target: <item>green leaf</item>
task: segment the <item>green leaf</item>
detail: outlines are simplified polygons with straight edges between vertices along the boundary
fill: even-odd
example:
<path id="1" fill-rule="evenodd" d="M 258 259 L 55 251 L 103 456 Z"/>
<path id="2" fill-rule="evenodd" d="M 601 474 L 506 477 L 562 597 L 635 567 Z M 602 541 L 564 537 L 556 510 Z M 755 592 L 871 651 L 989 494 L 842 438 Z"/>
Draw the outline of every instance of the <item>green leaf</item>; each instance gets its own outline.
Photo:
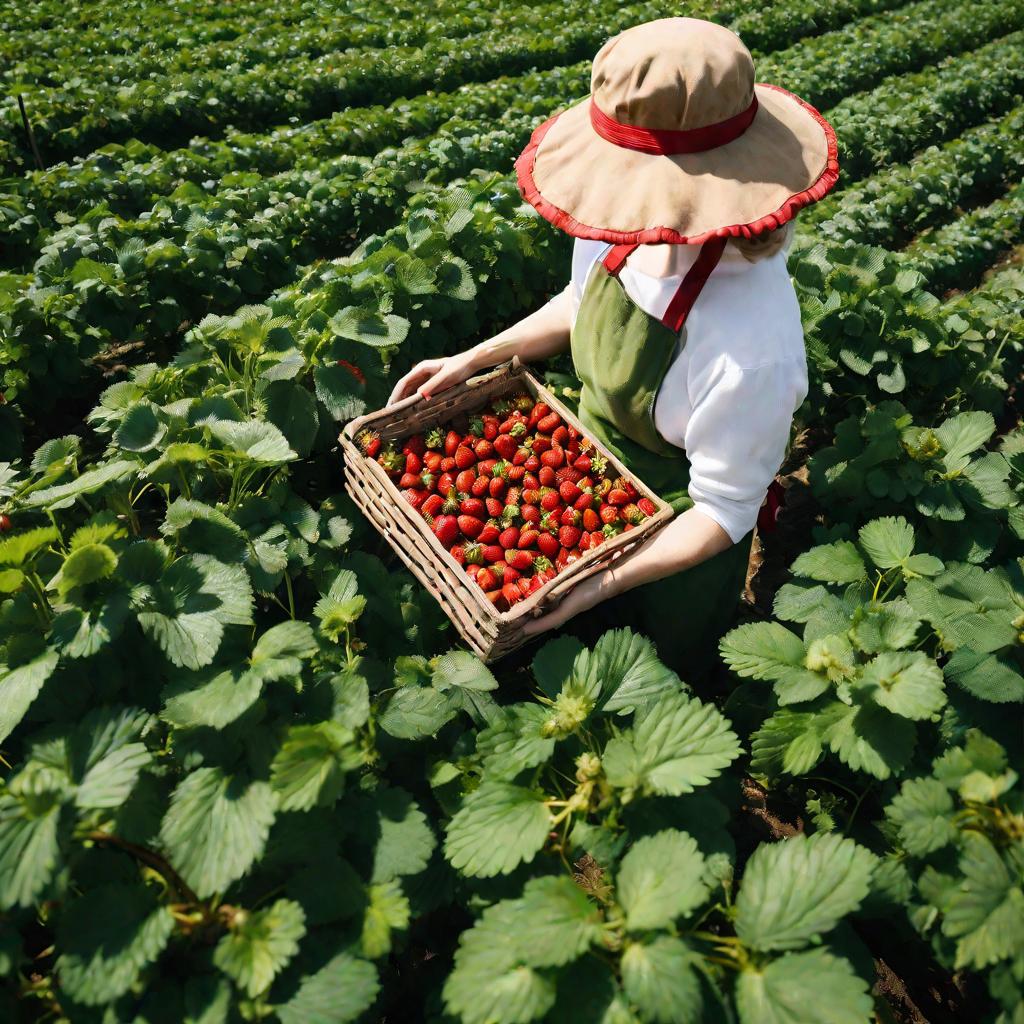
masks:
<path id="1" fill-rule="evenodd" d="M 136 462 L 120 460 L 87 471 L 72 481 L 31 492 L 24 499 L 26 506 L 34 508 L 61 508 L 69 506 L 78 498 L 95 492 L 110 483 L 123 478 L 136 470 Z"/>
<path id="2" fill-rule="evenodd" d="M 681 693 L 663 698 L 637 714 L 639 721 L 607 744 L 602 758 L 606 776 L 611 785 L 631 793 L 678 795 L 690 792 L 714 778 L 737 757 L 740 751 L 739 741 L 717 709 Z"/>
<path id="3" fill-rule="evenodd" d="M 165 570 L 160 581 L 138 615 L 139 624 L 158 644 L 172 663 L 180 667 L 197 669 L 211 663 L 220 645 L 225 625 L 251 625 L 254 601 L 249 576 L 242 566 L 225 564 L 207 555 L 196 555 L 182 557 Z"/>
<path id="4" fill-rule="evenodd" d="M 164 704 L 161 716 L 165 721 L 180 728 L 206 727 L 220 729 L 234 721 L 252 706 L 259 697 L 263 684 L 258 674 L 246 670 L 241 666 L 224 669 L 214 667 L 180 675 L 169 683 L 163 692 Z"/>
<path id="5" fill-rule="evenodd" d="M 365 386 L 358 382 L 347 368 L 336 365 L 323 365 L 315 368 L 313 372 L 314 385 L 317 398 L 323 403 L 329 414 L 335 421 L 344 422 L 361 415 L 366 411 Z"/>
<path id="6" fill-rule="evenodd" d="M 695 840 L 684 832 L 667 830 L 637 840 L 622 860 L 616 878 L 617 900 L 625 911 L 627 928 L 634 931 L 668 927 L 676 918 L 689 914 L 704 902 L 708 895 L 708 887 L 703 880 L 704 860 Z"/>
<path id="7" fill-rule="evenodd" d="M 852 840 L 834 834 L 818 833 L 812 836 L 798 835 L 780 842 L 760 845 L 748 861 L 735 907 L 737 936 L 749 947 L 764 951 L 797 949 L 816 941 L 857 908 L 867 895 L 875 860 L 875 856 Z"/>
<path id="8" fill-rule="evenodd" d="M 564 684 L 570 677 L 576 657 L 583 649 L 583 645 L 577 638 L 567 635 L 563 635 L 547 642 L 538 650 L 531 664 L 531 670 L 537 685 L 546 696 L 553 699 L 561 692 Z"/>
<path id="9" fill-rule="evenodd" d="M 547 707 L 539 704 L 525 703 L 505 707 L 496 721 L 477 735 L 477 753 L 482 758 L 486 777 L 510 780 L 524 770 L 543 763 L 551 757 L 556 743 L 555 739 L 545 735 L 543 730 L 550 713 Z"/>
<path id="10" fill-rule="evenodd" d="M 158 410 L 149 402 L 143 401 L 131 406 L 114 433 L 113 440 L 118 447 L 133 452 L 145 452 L 154 449 L 166 433 L 166 424 L 159 419 Z"/>
<path id="11" fill-rule="evenodd" d="M 264 392 L 267 419 L 280 430 L 293 450 L 301 457 L 309 456 L 319 428 L 319 420 L 315 400 L 306 387 L 292 382 L 283 380 L 270 383 Z"/>
<path id="12" fill-rule="evenodd" d="M 860 545 L 867 555 L 878 568 L 885 570 L 901 565 L 912 555 L 915 539 L 914 530 L 903 517 L 884 517 L 871 521 L 860 529 L 858 536 Z"/>
<path id="13" fill-rule="evenodd" d="M 49 589 L 57 589 L 61 598 L 66 600 L 75 588 L 88 585 L 113 574 L 117 566 L 117 557 L 108 545 L 100 543 L 94 543 L 81 546 L 72 551 L 65 560 L 59 572 L 49 584 Z"/>
<path id="14" fill-rule="evenodd" d="M 451 688 L 462 688 L 478 691 L 490 691 L 498 688 L 498 683 L 493 674 L 477 656 L 467 651 L 453 650 L 438 658 L 433 668 L 432 685 L 441 692 Z"/>
<path id="15" fill-rule="evenodd" d="M 119 710 L 105 705 L 87 714 L 72 733 L 69 744 L 69 758 L 74 776 L 78 783 L 75 793 L 75 803 L 79 808 L 88 809 L 120 808 L 128 799 L 142 771 L 153 759 L 140 737 L 151 720 L 147 713 L 132 708 Z"/>
<path id="16" fill-rule="evenodd" d="M 989 412 L 973 411 L 951 417 L 933 431 L 944 450 L 943 463 L 948 471 L 960 470 L 966 465 L 969 455 L 982 447 L 995 431 L 995 421 Z"/>
<path id="17" fill-rule="evenodd" d="M 954 804 L 949 792 L 941 782 L 931 778 L 905 780 L 899 793 L 886 808 L 886 816 L 898 827 L 900 840 L 905 850 L 913 856 L 924 856 L 947 845 L 956 839 L 957 831 L 953 821 Z"/>
<path id="18" fill-rule="evenodd" d="M 969 832 L 964 834 L 963 849 L 959 865 L 963 877 L 949 898 L 942 926 L 943 933 L 957 940 L 955 968 L 983 969 L 1006 959 L 1024 956 L 1024 894 L 1018 872 L 1016 878 L 1010 873 L 1004 860 L 986 836 Z"/>
<path id="19" fill-rule="evenodd" d="M 407 335 L 410 325 L 408 320 L 392 314 L 383 315 L 365 307 L 349 306 L 336 313 L 330 320 L 330 327 L 335 335 L 373 347 L 391 347 L 401 344 Z"/>
<path id="20" fill-rule="evenodd" d="M 665 666 L 658 658 L 654 645 L 647 638 L 634 634 L 630 629 L 615 629 L 602 635 L 593 648 L 585 648 L 578 653 L 573 666 L 571 687 L 578 687 L 595 701 L 601 698 L 601 706 L 606 713 L 629 711 L 664 694 L 676 693 L 685 688 L 677 674 Z"/>
<path id="21" fill-rule="evenodd" d="M 946 704 L 942 672 L 932 659 L 919 650 L 881 653 L 862 669 L 861 681 L 874 701 L 895 714 L 914 720 L 928 719 Z"/>
<path id="22" fill-rule="evenodd" d="M 201 767 L 192 772 L 176 787 L 161 828 L 161 841 L 175 867 L 201 898 L 220 892 L 245 874 L 263 851 L 274 814 L 274 797 L 269 784 L 226 774 L 219 768 Z"/>
<path id="23" fill-rule="evenodd" d="M 95 1007 L 112 1002 L 130 990 L 137 982 L 143 969 L 156 960 L 166 945 L 174 929 L 174 919 L 169 909 L 158 904 L 150 891 L 140 885 L 104 884 L 93 888 L 70 904 L 59 920 L 57 948 L 62 951 L 55 966 L 62 990 L 76 1002 Z"/>
<path id="24" fill-rule="evenodd" d="M 7 670 L 0 669 L 0 741 L 5 740 L 20 722 L 57 666 L 59 659 L 58 653 L 50 649 L 46 649 L 30 661 L 16 668 Z"/>
<path id="25" fill-rule="evenodd" d="M 15 534 L 0 541 L 0 565 L 18 567 L 24 566 L 35 554 L 43 550 L 60 538 L 56 527 L 44 526 Z"/>
<path id="26" fill-rule="evenodd" d="M 719 644 L 723 659 L 732 670 L 742 677 L 775 680 L 784 678 L 795 669 L 802 669 L 805 653 L 804 642 L 794 633 L 777 622 L 758 622 L 736 627 L 724 636 Z"/>
<path id="27" fill-rule="evenodd" d="M 34 794 L 19 796 L 3 793 L 0 797 L 0 906 L 7 908 L 17 906 L 30 907 L 51 879 L 56 868 L 59 854 L 59 829 L 62 801 L 59 794 Z"/>
<path id="28" fill-rule="evenodd" d="M 229 932 L 219 941 L 213 955 L 214 964 L 231 978 L 240 989 L 252 998 L 265 991 L 298 950 L 300 941 L 306 933 L 304 912 L 297 902 L 280 898 L 267 909 L 254 912 L 237 910 L 231 923 Z"/>
<path id="29" fill-rule="evenodd" d="M 316 973 L 306 976 L 294 996 L 287 1003 L 274 1007 L 282 1024 L 348 1024 L 356 1019 L 373 1004 L 380 987 L 376 968 L 369 962 L 342 952 L 334 957 Z"/>
<path id="30" fill-rule="evenodd" d="M 850 637 L 861 651 L 870 654 L 907 647 L 915 641 L 921 622 L 907 601 L 900 598 L 880 604 L 864 607 L 861 614 L 850 631 Z"/>
<path id="31" fill-rule="evenodd" d="M 268 422 L 251 420 L 240 422 L 225 420 L 215 420 L 206 424 L 213 435 L 227 450 L 250 461 L 263 465 L 279 465 L 297 459 L 297 454 L 290 447 L 287 439 L 279 428 Z"/>
<path id="32" fill-rule="evenodd" d="M 374 848 L 371 881 L 375 883 L 387 882 L 399 877 L 417 874 L 426 868 L 436 845 L 436 839 L 423 811 L 406 791 L 398 788 L 384 788 L 373 793 L 372 811 L 362 818 L 366 827 L 374 830 Z"/>
<path id="33" fill-rule="evenodd" d="M 777 776 L 784 772 L 796 775 L 805 774 L 817 764 L 823 754 L 823 741 L 819 728 L 819 716 L 811 712 L 796 712 L 785 708 L 776 712 L 753 734 L 751 742 L 752 764 L 753 770 L 768 776 Z"/>
<path id="34" fill-rule="evenodd" d="M 822 948 L 804 952 L 787 954 L 770 962 L 761 970 L 748 968 L 741 971 L 736 984 L 736 1002 L 741 1024 L 820 1024 L 823 1020 L 833 1024 L 866 1024 L 873 1019 L 873 1002 L 865 982 L 855 974 L 848 961 L 832 956 Z"/>
<path id="35" fill-rule="evenodd" d="M 564 876 L 534 878 L 527 882 L 519 899 L 500 903 L 485 913 L 486 927 L 492 927 L 495 937 L 505 936 L 505 940 L 516 945 L 517 956 L 530 967 L 548 967 L 561 966 L 579 957 L 592 945 L 601 941 L 602 921 L 597 908 L 575 882 Z"/>
<path id="36" fill-rule="evenodd" d="M 902 771 L 910 759 L 916 740 L 913 722 L 895 714 L 871 702 L 858 706 L 848 707 L 840 705 L 824 729 L 823 736 L 829 747 L 843 762 L 856 771 L 864 771 L 880 779 L 885 779 Z"/>
<path id="37" fill-rule="evenodd" d="M 346 766 L 356 767 L 360 759 L 352 732 L 335 722 L 328 721 L 310 725 L 293 725 L 288 729 L 283 744 L 272 762 L 270 784 L 277 798 L 279 809 L 286 811 L 308 810 L 316 806 L 331 806 L 343 790 Z"/>
<path id="38" fill-rule="evenodd" d="M 445 724 L 458 714 L 459 707 L 451 693 L 442 693 L 431 687 L 406 686 L 399 689 L 393 694 L 378 718 L 378 723 L 385 732 L 397 738 L 416 740 L 435 736 Z"/>
<path id="39" fill-rule="evenodd" d="M 500 874 L 507 874 L 521 863 L 529 863 L 544 845 L 550 827 L 551 815 L 540 792 L 503 782 L 486 780 L 467 797 L 460 809 L 448 824 L 445 845 L 445 854 L 456 869 L 475 877 L 490 877 Z"/>
<path id="40" fill-rule="evenodd" d="M 701 958 L 680 939 L 667 935 L 659 935 L 648 942 L 631 942 L 627 946 L 621 960 L 622 984 L 626 995 L 638 1010 L 642 1020 L 659 1024 L 699 1024 L 703 1019 L 703 1002 L 700 983 L 694 968 Z"/>
<path id="41" fill-rule="evenodd" d="M 830 583 L 849 583 L 858 582 L 866 577 L 866 569 L 858 551 L 854 544 L 848 541 L 839 541 L 815 547 L 800 555 L 791 566 L 791 570 L 794 575 Z"/>
<path id="42" fill-rule="evenodd" d="M 377 959 L 386 955 L 392 950 L 392 932 L 405 930 L 408 926 L 411 914 L 408 900 L 397 881 L 371 885 L 367 891 L 368 901 L 364 916 L 360 951 L 369 959 Z"/>

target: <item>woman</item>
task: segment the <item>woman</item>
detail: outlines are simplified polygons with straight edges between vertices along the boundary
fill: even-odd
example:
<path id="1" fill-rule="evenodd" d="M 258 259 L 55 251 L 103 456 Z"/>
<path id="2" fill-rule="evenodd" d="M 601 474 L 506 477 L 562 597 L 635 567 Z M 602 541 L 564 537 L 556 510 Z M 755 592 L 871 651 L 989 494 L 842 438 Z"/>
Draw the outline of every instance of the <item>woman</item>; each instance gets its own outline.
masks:
<path id="1" fill-rule="evenodd" d="M 564 291 L 517 324 L 463 354 L 419 363 L 395 386 L 392 402 L 417 390 L 428 397 L 517 354 L 524 361 L 543 360 L 569 347 L 582 386 L 579 418 L 642 479 L 675 507 L 678 516 L 637 550 L 575 588 L 557 609 L 526 627 L 536 633 L 586 612 L 602 626 L 630 624 L 654 638 L 664 661 L 691 674 L 704 668 L 733 612 L 743 584 L 757 512 L 785 455 L 793 415 L 807 392 L 807 372 L 798 305 L 785 262 L 796 211 L 822 197 L 839 177 L 834 132 L 816 110 L 783 89 L 755 83 L 751 54 L 732 31 L 698 19 L 668 18 L 633 27 L 605 43 L 593 62 L 591 97 L 540 125 L 516 163 L 520 192 L 545 218 L 575 237 L 571 279 Z"/>

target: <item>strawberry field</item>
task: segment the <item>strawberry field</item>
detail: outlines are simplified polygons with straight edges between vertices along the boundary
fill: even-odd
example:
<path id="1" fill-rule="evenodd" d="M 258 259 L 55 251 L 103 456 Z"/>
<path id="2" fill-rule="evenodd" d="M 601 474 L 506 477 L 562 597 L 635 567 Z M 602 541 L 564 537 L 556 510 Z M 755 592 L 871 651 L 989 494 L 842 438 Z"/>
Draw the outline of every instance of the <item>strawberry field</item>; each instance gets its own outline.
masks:
<path id="1" fill-rule="evenodd" d="M 862 1024 L 1024 1024 L 1024 436 L 1019 387 L 1024 366 L 1024 0 L 695 1 L 681 11 L 656 3 L 468 1 L 307 3 L 0 0 L 0 1004 L 0 1020 L 95 1024 L 347 1024 Z M 841 175 L 836 191 L 800 215 L 789 265 L 801 301 L 811 385 L 795 426 L 778 529 L 756 541 L 748 581 L 709 678 L 666 667 L 644 635 L 576 623 L 485 666 L 347 496 L 337 434 L 348 420 L 379 407 L 414 361 L 461 350 L 534 310 L 568 281 L 570 242 L 520 200 L 511 165 L 540 119 L 588 94 L 590 58 L 612 33 L 680 12 L 730 25 L 753 51 L 759 76 L 814 103 L 836 128 Z M 534 369 L 571 409 L 578 388 L 568 357 Z M 520 410 L 532 432 L 545 411 Z"/>

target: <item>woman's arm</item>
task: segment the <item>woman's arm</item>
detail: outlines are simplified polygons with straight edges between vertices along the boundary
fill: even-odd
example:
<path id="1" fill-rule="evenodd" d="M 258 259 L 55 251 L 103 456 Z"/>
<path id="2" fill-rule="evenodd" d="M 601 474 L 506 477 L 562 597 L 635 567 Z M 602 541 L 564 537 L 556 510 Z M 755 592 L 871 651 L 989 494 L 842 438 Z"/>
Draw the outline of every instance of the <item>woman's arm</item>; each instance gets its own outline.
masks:
<path id="1" fill-rule="evenodd" d="M 418 390 L 425 398 L 451 387 L 488 368 L 510 359 L 517 354 L 522 361 L 542 361 L 568 347 L 571 324 L 570 285 L 543 306 L 495 336 L 465 351 L 449 357 L 425 360 L 413 367 L 396 385 L 389 399 L 389 406 Z"/>
<path id="2" fill-rule="evenodd" d="M 555 610 L 525 624 L 525 633 L 529 635 L 557 627 L 577 615 L 618 594 L 693 567 L 731 546 L 733 542 L 728 533 L 711 518 L 694 507 L 676 518 L 636 550 L 615 560 L 602 571 L 575 587 Z"/>

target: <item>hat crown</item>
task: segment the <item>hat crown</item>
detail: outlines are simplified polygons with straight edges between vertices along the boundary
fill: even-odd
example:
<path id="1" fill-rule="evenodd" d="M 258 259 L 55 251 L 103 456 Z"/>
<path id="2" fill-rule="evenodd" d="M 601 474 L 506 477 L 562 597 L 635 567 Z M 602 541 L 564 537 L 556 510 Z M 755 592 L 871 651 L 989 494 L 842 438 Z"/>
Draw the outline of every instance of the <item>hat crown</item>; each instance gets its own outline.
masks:
<path id="1" fill-rule="evenodd" d="M 687 131 L 722 122 L 747 110 L 754 96 L 754 65 L 749 51 L 736 34 L 724 27 L 698 19 L 680 17 L 660 19 L 630 28 L 609 40 L 596 55 L 592 67 L 591 92 L 595 103 L 604 114 L 624 124 L 652 130 Z"/>

